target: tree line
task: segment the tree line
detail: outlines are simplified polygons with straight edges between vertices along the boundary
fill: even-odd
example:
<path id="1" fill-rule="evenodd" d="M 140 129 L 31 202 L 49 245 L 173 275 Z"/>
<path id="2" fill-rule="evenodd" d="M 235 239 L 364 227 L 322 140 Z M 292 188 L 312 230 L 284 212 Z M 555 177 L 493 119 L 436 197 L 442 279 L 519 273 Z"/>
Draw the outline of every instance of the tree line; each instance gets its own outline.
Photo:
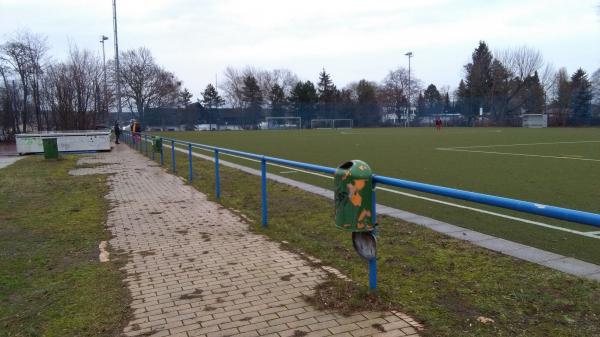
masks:
<path id="1" fill-rule="evenodd" d="M 178 120 L 181 124 L 192 125 L 203 122 L 219 123 L 223 110 L 232 111 L 243 119 L 247 127 L 255 127 L 267 117 L 301 116 L 305 127 L 310 127 L 310 119 L 353 119 L 356 126 L 375 126 L 400 119 L 449 114 L 461 116 L 465 125 L 472 125 L 475 120 L 483 118 L 496 125 L 511 125 L 523 114 L 551 113 L 557 125 L 579 125 L 600 124 L 600 68 L 590 76 L 581 68 L 570 74 L 563 67 L 555 72 L 538 51 L 527 47 L 521 47 L 494 52 L 481 40 L 471 55 L 471 61 L 463 66 L 464 74 L 454 91 L 431 83 L 425 87 L 422 81 L 402 67 L 392 70 L 379 82 L 362 79 L 339 88 L 334 82 L 333 76 L 324 69 L 318 72 L 318 81 L 302 80 L 292 71 L 285 69 L 265 70 L 248 66 L 242 69 L 227 67 L 220 86 L 209 84 L 202 92 L 196 103 L 202 106 L 202 115 L 184 114 Z M 121 104 L 127 112 L 144 123 L 148 111 L 166 107 L 183 109 L 191 105 L 193 96 L 176 76 L 156 63 L 149 49 L 143 47 L 120 52 L 120 77 L 116 76 L 114 59 L 108 59 L 105 66 L 101 57 L 88 50 L 71 46 L 65 60 L 55 61 L 48 55 L 49 47 L 45 36 L 19 31 L 0 44 L 0 134 L 53 130 L 93 129 L 100 126 L 109 126 L 115 119 L 117 77 L 121 86 Z"/>
<path id="2" fill-rule="evenodd" d="M 249 66 L 244 69 L 226 68 L 225 81 L 220 86 L 226 101 L 233 108 L 244 112 L 257 123 L 266 116 L 300 116 L 307 127 L 310 120 L 316 118 L 351 118 L 359 126 L 381 125 L 386 115 L 394 115 L 401 118 L 415 118 L 448 114 L 461 115 L 465 125 L 472 125 L 476 119 L 483 118 L 496 125 L 515 125 L 523 114 L 551 114 L 558 125 L 588 125 L 592 123 L 600 124 L 600 68 L 590 77 L 581 67 L 569 75 L 564 67 L 556 71 L 544 61 L 539 51 L 526 47 L 513 48 L 492 53 L 485 41 L 480 41 L 472 54 L 472 60 L 464 66 L 464 75 L 453 92 L 447 87 L 438 88 L 434 83 L 424 87 L 421 80 L 408 74 L 407 69 L 402 67 L 390 71 L 379 83 L 363 79 L 351 83 L 340 89 L 333 83 L 332 76 L 323 69 L 319 74 L 317 83 L 299 80 L 297 76 L 288 70 L 261 70 Z"/>
<path id="3" fill-rule="evenodd" d="M 116 73 L 113 60 L 109 59 L 105 67 L 102 58 L 89 50 L 71 46 L 65 60 L 55 61 L 48 54 L 49 46 L 44 36 L 27 32 L 19 32 L 0 44 L 0 134 L 12 134 L 26 132 L 52 130 L 82 130 L 109 127 L 116 117 L 108 112 L 116 111 Z M 174 74 L 157 65 L 147 47 L 123 51 L 120 55 L 120 64 L 121 104 L 137 118 L 143 119 L 145 111 L 149 108 L 167 106 L 180 106 L 185 100 L 186 90 L 182 89 L 182 83 Z"/>

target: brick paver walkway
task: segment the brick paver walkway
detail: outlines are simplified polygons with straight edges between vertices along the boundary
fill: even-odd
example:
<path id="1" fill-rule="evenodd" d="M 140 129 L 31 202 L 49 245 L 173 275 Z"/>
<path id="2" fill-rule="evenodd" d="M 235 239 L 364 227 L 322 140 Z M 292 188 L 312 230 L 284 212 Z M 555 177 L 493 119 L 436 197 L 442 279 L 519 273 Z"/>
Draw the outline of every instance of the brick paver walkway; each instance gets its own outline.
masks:
<path id="1" fill-rule="evenodd" d="M 396 312 L 365 312 L 346 317 L 338 313 L 316 310 L 302 298 L 312 294 L 313 288 L 327 277 L 325 269 L 312 266 L 299 256 L 281 249 L 278 244 L 250 231 L 244 220 L 216 203 L 208 201 L 204 195 L 123 144 L 109 153 L 102 153 L 81 162 L 107 164 L 96 168 L 77 169 L 71 174 L 113 173 L 109 178 L 110 192 L 107 196 L 112 206 L 106 223 L 113 236 L 109 242 L 112 252 L 122 251 L 130 255 L 125 268 L 128 275 L 126 281 L 132 296 L 133 317 L 122 333 L 127 336 L 370 336 L 417 336 L 420 325 L 404 314 Z"/>

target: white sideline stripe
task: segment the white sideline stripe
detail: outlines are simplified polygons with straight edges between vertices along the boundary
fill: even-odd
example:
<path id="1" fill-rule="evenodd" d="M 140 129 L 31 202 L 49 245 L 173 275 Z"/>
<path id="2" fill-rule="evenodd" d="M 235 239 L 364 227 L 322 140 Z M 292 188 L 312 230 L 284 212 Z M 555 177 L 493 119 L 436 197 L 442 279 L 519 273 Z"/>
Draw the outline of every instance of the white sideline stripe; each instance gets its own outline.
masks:
<path id="1" fill-rule="evenodd" d="M 426 197 L 403 192 L 387 188 L 377 187 L 377 189 L 414 198 L 425 200 L 432 202 L 446 205 L 463 209 L 495 216 L 508 219 L 522 222 L 553 229 L 567 232 L 579 235 L 600 239 L 600 237 L 595 236 L 593 232 L 583 232 L 566 228 L 555 226 L 540 222 L 517 217 L 507 215 L 485 210 L 457 204 L 436 199 Z"/>
<path id="2" fill-rule="evenodd" d="M 534 157 L 542 158 L 563 159 L 576 160 L 585 161 L 600 162 L 600 159 L 582 158 L 573 157 L 567 156 L 557 156 L 539 155 L 531 154 L 515 153 L 503 152 L 487 151 L 469 150 L 454 148 L 436 148 L 436 150 L 447 151 L 461 152 L 480 153 L 488 154 L 505 155 L 515 156 Z"/>
<path id="3" fill-rule="evenodd" d="M 399 191 L 392 189 L 380 187 L 376 187 L 376 189 L 409 197 L 420 199 L 453 207 L 464 209 L 495 216 L 512 220 L 526 223 L 579 235 L 596 239 L 600 239 L 595 233 L 600 233 L 600 231 L 596 232 L 583 232 L 566 228 L 555 226 L 540 222 L 494 212 L 444 201 L 413 194 Z M 304 170 L 297 169 L 283 165 L 272 163 L 267 164 L 288 169 L 329 179 L 334 179 L 331 176 Z M 259 162 L 261 161 L 253 159 L 231 154 L 221 153 L 222 154 L 254 162 Z M 176 146 L 176 150 L 183 153 L 187 153 L 187 150 Z M 201 148 L 197 148 L 209 152 L 213 152 L 213 151 Z M 167 145 L 163 145 L 163 147 L 168 147 Z"/>
<path id="4" fill-rule="evenodd" d="M 552 142 L 527 143 L 508 144 L 492 145 L 483 145 L 467 146 L 461 147 L 439 148 L 440 149 L 459 149 L 482 148 L 505 147 L 525 146 L 546 145 L 567 144 L 571 144 L 594 143 L 600 143 L 600 140 L 587 140 L 585 141 L 574 141 Z"/>

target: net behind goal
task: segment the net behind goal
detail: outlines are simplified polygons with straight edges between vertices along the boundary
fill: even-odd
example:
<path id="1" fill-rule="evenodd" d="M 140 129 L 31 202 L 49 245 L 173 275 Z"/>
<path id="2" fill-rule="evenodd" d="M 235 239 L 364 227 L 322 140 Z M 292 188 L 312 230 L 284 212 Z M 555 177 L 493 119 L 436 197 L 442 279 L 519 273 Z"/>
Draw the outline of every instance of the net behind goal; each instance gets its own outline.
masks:
<path id="1" fill-rule="evenodd" d="M 351 119 L 314 119 L 312 120 L 311 121 L 311 128 L 316 129 L 342 128 L 352 128 L 353 126 L 353 120 Z"/>
<path id="2" fill-rule="evenodd" d="M 301 129 L 301 117 L 266 117 L 267 129 Z"/>
<path id="3" fill-rule="evenodd" d="M 547 121 L 547 115 L 543 114 L 523 114 L 522 116 L 521 114 L 522 120 L 522 127 L 529 128 L 543 128 L 547 127 L 548 122 Z"/>

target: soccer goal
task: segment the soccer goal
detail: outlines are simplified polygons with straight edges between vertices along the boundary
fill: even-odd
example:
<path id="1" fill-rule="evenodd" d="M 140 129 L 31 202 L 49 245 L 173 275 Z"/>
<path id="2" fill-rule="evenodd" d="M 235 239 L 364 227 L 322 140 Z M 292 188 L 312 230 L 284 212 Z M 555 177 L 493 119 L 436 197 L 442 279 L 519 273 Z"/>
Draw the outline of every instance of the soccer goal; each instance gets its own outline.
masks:
<path id="1" fill-rule="evenodd" d="M 333 128 L 333 119 L 312 119 L 311 122 L 311 129 L 328 129 Z"/>
<path id="2" fill-rule="evenodd" d="M 522 127 L 529 128 L 543 128 L 547 127 L 547 115 L 543 114 L 523 114 L 522 116 L 521 114 L 522 120 Z"/>
<path id="3" fill-rule="evenodd" d="M 342 128 L 353 128 L 353 119 L 311 119 L 311 129 L 321 129 Z"/>
<path id="4" fill-rule="evenodd" d="M 301 117 L 266 117 L 267 129 L 301 129 Z"/>

